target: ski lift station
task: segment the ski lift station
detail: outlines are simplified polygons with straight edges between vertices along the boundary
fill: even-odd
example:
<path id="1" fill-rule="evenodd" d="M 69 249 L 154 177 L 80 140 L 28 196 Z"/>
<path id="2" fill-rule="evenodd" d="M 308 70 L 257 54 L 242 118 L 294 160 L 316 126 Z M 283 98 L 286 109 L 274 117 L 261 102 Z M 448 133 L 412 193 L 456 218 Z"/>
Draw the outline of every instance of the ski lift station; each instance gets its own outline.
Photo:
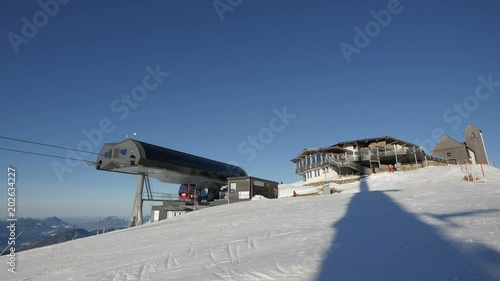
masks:
<path id="1" fill-rule="evenodd" d="M 120 143 L 106 143 L 101 150 L 95 162 L 87 162 L 86 164 L 94 166 L 98 170 L 137 175 L 135 199 L 131 216 L 129 222 L 129 226 L 142 224 L 142 209 L 144 201 L 162 201 L 165 212 L 180 211 L 177 215 L 185 212 L 187 206 L 192 206 L 194 211 L 197 205 L 212 206 L 251 199 L 255 195 L 261 195 L 267 198 L 278 198 L 277 182 L 251 177 L 240 167 L 186 153 L 128 138 Z M 150 176 L 166 183 L 180 184 L 178 194 L 160 193 L 151 191 Z M 159 219 L 168 217 L 168 214 L 151 213 Z M 222 186 L 232 186 L 228 189 L 220 191 Z M 162 210 L 160 207 L 154 210 Z"/>
<path id="2" fill-rule="evenodd" d="M 224 198 L 231 200 L 229 201 L 240 200 L 247 200 L 257 195 L 272 199 L 273 198 L 278 198 L 278 183 L 276 182 L 258 178 L 247 176 L 242 177 L 234 177 L 228 178 L 228 186 L 226 189 L 228 192 L 224 194 Z"/>

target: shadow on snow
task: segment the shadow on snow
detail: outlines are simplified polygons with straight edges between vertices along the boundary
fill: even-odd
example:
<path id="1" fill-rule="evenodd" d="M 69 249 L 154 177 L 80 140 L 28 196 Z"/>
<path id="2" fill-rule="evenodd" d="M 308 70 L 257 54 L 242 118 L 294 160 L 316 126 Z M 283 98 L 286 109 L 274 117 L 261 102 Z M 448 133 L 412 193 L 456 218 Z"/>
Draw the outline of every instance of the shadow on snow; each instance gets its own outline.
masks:
<path id="1" fill-rule="evenodd" d="M 479 280 L 500 280 L 500 253 L 483 245 L 459 243 L 447 240 L 435 227 L 425 224 L 414 215 L 404 210 L 387 195 L 380 191 L 370 191 L 367 181 L 363 178 L 360 183 L 360 192 L 354 195 L 349 204 L 346 215 L 332 226 L 336 229 L 336 235 L 325 257 L 316 280 L 321 281 L 340 280 L 344 281 L 379 280 L 415 281 L 420 280 L 452 281 Z"/>

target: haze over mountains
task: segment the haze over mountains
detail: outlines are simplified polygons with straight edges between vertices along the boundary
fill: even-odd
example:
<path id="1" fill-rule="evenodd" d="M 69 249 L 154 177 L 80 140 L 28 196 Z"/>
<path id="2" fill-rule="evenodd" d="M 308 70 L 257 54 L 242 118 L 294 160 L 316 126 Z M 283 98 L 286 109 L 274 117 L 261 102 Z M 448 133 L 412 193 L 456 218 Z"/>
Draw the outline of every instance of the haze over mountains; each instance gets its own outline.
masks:
<path id="1" fill-rule="evenodd" d="M 90 218 L 85 220 L 76 220 L 65 219 L 65 221 L 55 216 L 42 219 L 26 218 L 18 218 L 16 227 L 19 237 L 15 240 L 19 251 L 55 244 L 75 239 L 96 235 L 97 223 L 97 217 L 94 222 Z M 128 221 L 124 219 L 121 219 L 116 216 L 112 216 L 102 219 L 100 227 L 101 234 L 104 226 L 103 224 L 106 220 L 106 231 L 108 232 L 127 227 Z M 8 223 L 0 220 L 0 246 L 3 250 L 7 245 L 9 231 L 7 227 Z"/>

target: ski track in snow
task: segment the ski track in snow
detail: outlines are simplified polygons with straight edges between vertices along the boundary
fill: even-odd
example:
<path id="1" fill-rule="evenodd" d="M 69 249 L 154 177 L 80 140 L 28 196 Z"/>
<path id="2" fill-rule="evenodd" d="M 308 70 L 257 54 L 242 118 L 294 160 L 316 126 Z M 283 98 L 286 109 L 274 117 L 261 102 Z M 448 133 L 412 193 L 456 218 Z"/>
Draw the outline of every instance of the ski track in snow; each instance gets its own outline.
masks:
<path id="1" fill-rule="evenodd" d="M 392 174 L 374 174 L 365 180 L 374 196 L 387 200 L 389 204 L 373 204 L 360 194 L 360 182 L 337 186 L 343 193 L 326 196 L 316 196 L 253 201 L 215 207 L 160 222 L 18 253 L 18 266 L 16 275 L 0 270 L 0 280 L 50 281 L 59 280 L 140 281 L 159 280 L 331 280 L 331 275 L 336 280 L 376 280 L 382 278 L 372 274 L 387 267 L 385 280 L 455 280 L 459 281 L 472 280 L 479 275 L 500 281 L 500 171 L 489 167 L 486 183 L 462 181 L 458 167 L 434 167 L 415 171 Z M 402 218 L 413 216 L 414 223 L 389 231 L 371 226 L 369 220 L 360 224 L 364 218 L 380 219 L 399 209 L 403 211 Z M 399 262 L 389 257 L 406 257 L 415 252 L 419 265 L 431 273 L 404 271 L 390 266 Z M 370 247 L 384 252 L 381 259 L 375 259 L 366 264 L 362 247 Z M 449 252 L 458 255 L 456 267 L 452 256 L 450 262 L 441 264 L 431 261 L 443 259 L 442 254 Z M 406 227 L 422 232 L 422 236 L 402 237 Z M 472 268 L 464 268 L 458 261 L 468 260 L 469 255 L 475 259 Z M 360 267 L 350 262 L 358 260 L 366 266 L 366 273 L 352 269 Z M 296 184 L 284 188 L 287 194 L 298 188 Z M 440 245 L 453 245 L 446 248 L 433 248 L 437 240 Z M 5 265 L 7 257 L 0 257 L 0 262 Z M 386 243 L 384 247 L 377 247 L 377 243 Z M 347 237 L 359 237 L 354 242 Z M 371 242 L 375 236 L 381 241 Z M 476 247 L 481 247 L 482 252 L 477 253 Z M 352 206 L 355 201 L 362 204 Z M 396 235 L 389 239 L 385 235 Z M 372 263 L 379 266 L 371 268 Z"/>

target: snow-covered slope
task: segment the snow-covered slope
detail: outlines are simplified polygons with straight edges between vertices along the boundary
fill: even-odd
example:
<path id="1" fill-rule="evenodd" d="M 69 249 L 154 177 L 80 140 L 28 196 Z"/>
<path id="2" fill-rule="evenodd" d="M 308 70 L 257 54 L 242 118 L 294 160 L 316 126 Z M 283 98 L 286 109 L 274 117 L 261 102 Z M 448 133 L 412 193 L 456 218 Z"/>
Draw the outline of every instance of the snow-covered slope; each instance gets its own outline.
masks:
<path id="1" fill-rule="evenodd" d="M 322 186 L 318 187 L 304 186 L 304 182 L 298 182 L 287 184 L 281 184 L 278 186 L 279 190 L 279 194 L 278 192 L 280 198 L 292 197 L 294 191 L 299 195 L 317 194 L 321 193 Z"/>
<path id="2" fill-rule="evenodd" d="M 488 183 L 464 182 L 457 167 L 433 167 L 410 172 L 391 174 L 376 174 L 361 182 L 341 186 L 345 192 L 339 194 L 251 201 L 205 209 L 166 221 L 19 253 L 15 275 L 6 271 L 7 256 L 0 258 L 4 268 L 0 273 L 0 280 L 125 280 L 357 280 L 500 280 L 500 170 L 488 169 Z"/>

